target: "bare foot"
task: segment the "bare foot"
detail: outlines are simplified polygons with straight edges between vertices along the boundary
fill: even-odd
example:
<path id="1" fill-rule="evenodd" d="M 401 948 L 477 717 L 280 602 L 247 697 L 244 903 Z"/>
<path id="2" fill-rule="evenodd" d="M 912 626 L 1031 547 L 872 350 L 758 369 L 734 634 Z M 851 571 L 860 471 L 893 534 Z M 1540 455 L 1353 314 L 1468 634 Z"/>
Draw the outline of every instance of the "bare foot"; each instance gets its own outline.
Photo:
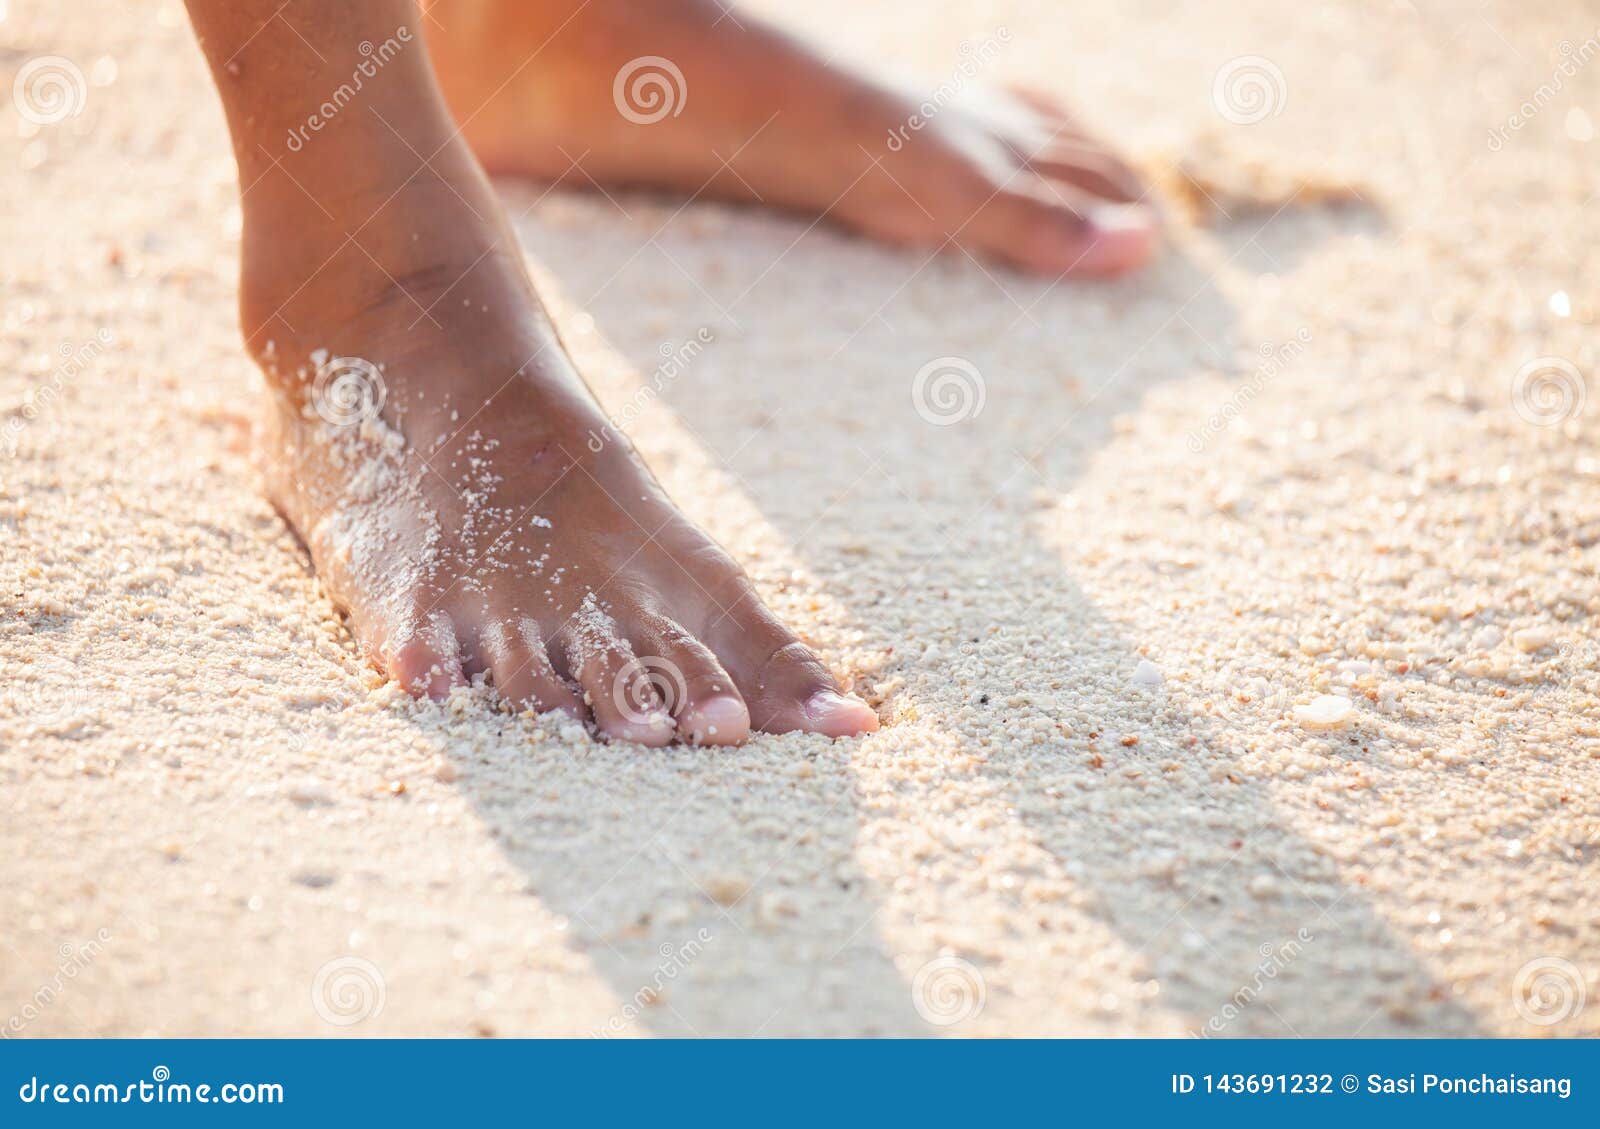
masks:
<path id="1" fill-rule="evenodd" d="M 842 695 L 821 662 L 762 604 L 736 563 L 678 511 L 623 438 L 593 451 L 585 436 L 606 433 L 605 420 L 566 354 L 529 284 L 515 240 L 498 223 L 493 195 L 458 141 L 401 190 L 362 187 L 357 166 L 346 166 L 341 190 L 311 199 L 285 177 L 267 177 L 246 196 L 242 306 L 247 339 L 275 394 L 262 452 L 271 495 L 308 546 L 323 582 L 373 660 L 408 689 L 440 697 L 481 669 L 517 708 L 567 711 L 614 737 L 657 746 L 675 738 L 707 744 L 740 743 L 752 729 L 850 735 L 877 728 L 877 717 L 862 701 Z"/>
<path id="2" fill-rule="evenodd" d="M 935 246 L 951 243 L 1042 274 L 1115 275 L 1146 262 L 1157 244 L 1157 225 L 1140 180 L 1113 152 L 1081 130 L 1061 107 L 1043 95 L 984 91 L 922 117 L 920 97 L 823 57 L 751 15 L 709 0 L 657 0 L 636 4 L 610 0 L 435 0 L 427 35 L 439 80 L 467 139 L 489 171 L 560 181 L 646 186 L 770 205 L 826 217 L 889 243 Z"/>

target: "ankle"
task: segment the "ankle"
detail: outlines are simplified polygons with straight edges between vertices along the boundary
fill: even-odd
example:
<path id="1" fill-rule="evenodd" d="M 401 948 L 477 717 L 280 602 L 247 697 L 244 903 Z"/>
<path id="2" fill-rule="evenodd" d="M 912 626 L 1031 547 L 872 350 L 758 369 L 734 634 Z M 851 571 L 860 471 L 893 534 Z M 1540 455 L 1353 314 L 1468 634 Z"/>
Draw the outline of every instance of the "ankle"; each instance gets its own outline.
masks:
<path id="1" fill-rule="evenodd" d="M 363 314 L 400 303 L 419 315 L 474 264 L 487 259 L 514 266 L 513 275 L 520 275 L 520 257 L 511 234 L 498 219 L 498 206 L 487 183 L 460 141 L 451 141 L 425 165 L 417 156 L 404 163 L 348 162 L 360 176 L 318 191 L 287 166 L 266 174 L 244 194 L 242 212 L 240 304 L 241 325 L 251 352 L 257 352 L 271 336 L 281 348 L 336 313 L 341 321 L 358 323 Z"/>

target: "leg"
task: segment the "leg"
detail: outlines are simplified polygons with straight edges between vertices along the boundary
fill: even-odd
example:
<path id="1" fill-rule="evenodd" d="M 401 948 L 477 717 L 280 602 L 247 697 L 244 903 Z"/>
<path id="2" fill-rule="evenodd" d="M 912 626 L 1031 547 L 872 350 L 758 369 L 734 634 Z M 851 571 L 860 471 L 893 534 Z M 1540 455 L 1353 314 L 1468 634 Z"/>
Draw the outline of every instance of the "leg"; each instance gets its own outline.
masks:
<path id="1" fill-rule="evenodd" d="M 1138 266 L 1154 251 L 1156 226 L 1139 179 L 1112 151 L 1085 133 L 1059 105 L 1042 95 L 981 89 L 972 81 L 990 56 L 1005 49 L 1000 39 L 979 44 L 928 103 L 867 71 L 824 56 L 741 9 L 713 0 L 434 0 L 427 34 L 445 92 L 473 147 L 491 172 L 650 186 L 762 203 L 826 217 L 885 241 L 936 247 L 948 242 L 1042 273 L 1108 276 Z"/>
<path id="2" fill-rule="evenodd" d="M 273 499 L 307 544 L 323 583 L 374 660 L 407 688 L 440 696 L 480 669 L 518 706 L 591 717 L 608 735 L 658 745 L 678 736 L 710 743 L 740 742 L 751 727 L 848 735 L 877 727 L 866 705 L 840 694 L 825 668 L 762 604 L 735 563 L 679 513 L 624 439 L 592 452 L 584 437 L 606 425 L 534 293 L 517 242 L 437 92 L 412 1 L 190 0 L 189 7 L 225 106 L 243 187 L 241 314 L 246 341 L 274 394 L 262 458 Z"/>

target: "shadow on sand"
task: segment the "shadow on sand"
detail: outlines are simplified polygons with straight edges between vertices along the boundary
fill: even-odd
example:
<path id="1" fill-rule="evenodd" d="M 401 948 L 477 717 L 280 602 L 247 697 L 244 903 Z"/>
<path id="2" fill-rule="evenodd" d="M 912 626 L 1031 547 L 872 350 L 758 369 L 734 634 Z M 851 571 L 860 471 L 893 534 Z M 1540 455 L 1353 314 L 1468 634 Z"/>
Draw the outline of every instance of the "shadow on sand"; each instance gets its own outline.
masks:
<path id="1" fill-rule="evenodd" d="M 936 1031 L 914 1007 L 912 979 L 935 950 L 917 931 L 973 938 L 947 948 L 985 969 L 987 929 L 1025 945 L 1056 994 L 1084 992 L 1082 1007 L 1048 1021 L 1018 1004 L 1024 1031 L 1127 1030 L 1135 1006 L 1145 1029 L 1193 1030 L 1234 1005 L 1228 1034 L 1471 1033 L 1475 1021 L 1447 999 L 1359 888 L 1343 886 L 1332 862 L 1308 848 L 1263 785 L 1229 772 L 1230 754 L 1212 719 L 1191 716 L 1159 690 L 1126 692 L 1138 654 L 1073 581 L 1058 549 L 1041 536 L 1039 510 L 1068 491 L 1113 424 L 1157 383 L 1241 356 L 1233 309 L 1204 269 L 1175 252 L 1143 276 L 1100 289 L 1003 277 L 958 256 L 927 263 L 770 218 L 627 199 L 615 223 L 562 224 L 535 210 L 519 223 L 527 247 L 637 373 L 657 366 L 659 345 L 713 325 L 717 342 L 653 402 L 632 434 L 649 458 L 653 432 L 686 431 L 861 635 L 860 651 L 889 655 L 874 678 L 892 679 L 918 708 L 872 743 L 760 738 L 740 750 L 531 754 L 517 741 L 462 784 L 537 898 L 571 921 L 571 940 L 612 983 L 628 1027 L 672 1034 L 915 1033 Z M 986 410 L 957 427 L 932 426 L 906 397 L 917 367 L 939 357 L 967 359 L 983 377 Z M 1047 735 L 1069 698 L 1077 738 L 1140 717 L 1150 738 L 1137 747 L 1108 744 L 1099 766 Z M 1390 1014 L 1356 990 L 1314 1007 L 1296 985 L 1332 978 L 1382 984 L 1382 997 L 1409 1001 L 1414 1014 Z M 968 863 L 999 842 L 1015 847 L 1015 889 L 973 887 Z M 1097 971 L 1054 944 L 1076 921 L 1120 955 Z M 1324 234 L 1324 220 L 1284 218 L 1271 238 L 1277 258 Z M 1027 971 L 995 968 L 988 1016 L 1004 1016 Z M 923 653 L 929 641 L 956 638 L 980 661 L 953 672 Z M 1067 892 L 1062 908 L 1019 896 L 1033 882 Z M 851 514 L 867 498 L 885 527 L 863 532 Z M 612 204 L 557 196 L 547 207 L 608 212 Z M 1164 798 L 1142 807 L 1127 782 L 1139 776 Z M 1265 954 L 1289 943 L 1293 958 L 1264 978 Z M 1247 887 L 1264 873 L 1284 887 L 1272 901 Z M 1033 629 L 1041 616 L 1075 626 L 1051 635 Z M 1304 893 L 1308 874 L 1331 898 Z M 940 754 L 915 760 L 913 740 Z"/>

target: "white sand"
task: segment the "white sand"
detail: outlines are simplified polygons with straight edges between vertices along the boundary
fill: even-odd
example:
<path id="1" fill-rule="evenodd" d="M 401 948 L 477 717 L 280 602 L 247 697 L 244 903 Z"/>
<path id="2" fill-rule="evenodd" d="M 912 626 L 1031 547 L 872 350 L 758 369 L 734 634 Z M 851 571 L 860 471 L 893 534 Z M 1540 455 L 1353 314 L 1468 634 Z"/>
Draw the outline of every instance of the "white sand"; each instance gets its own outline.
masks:
<path id="1" fill-rule="evenodd" d="M 0 460 L 0 1019 L 30 1033 L 1184 1033 L 1216 1019 L 1227 1034 L 1600 1034 L 1600 728 L 1596 671 L 1600 508 L 1600 216 L 1593 131 L 1600 65 L 1585 68 L 1495 152 L 1488 138 L 1596 29 L 1571 5 L 1495 4 L 1440 18 L 1399 5 L 1177 5 L 970 3 L 929 27 L 922 4 L 793 3 L 793 17 L 937 79 L 956 74 L 959 43 L 1011 32 L 986 75 L 1050 84 L 1141 153 L 1182 151 L 1191 141 L 1326 178 L 1358 177 L 1371 206 L 1261 210 L 1205 231 L 1183 230 L 1158 268 L 1113 288 L 1042 284 L 956 257 L 926 262 L 762 213 L 505 189 L 586 369 L 682 503 L 749 565 L 766 593 L 888 722 L 871 740 L 757 739 L 738 751 L 640 751 L 493 714 L 478 693 L 441 708 L 409 702 L 356 659 L 291 538 L 255 493 L 243 450 L 257 383 L 234 334 L 237 191 L 221 119 L 179 8 L 83 1 L 10 11 L 0 81 L 41 53 L 71 58 L 90 81 L 81 116 L 34 128 L 3 107 L 0 424 L 18 451 Z M 1552 427 L 1527 423 L 1510 402 L 1515 373 L 1538 356 L 1563 357 L 1590 379 L 1588 410 Z M 1217 69 L 1249 53 L 1268 56 L 1284 77 L 1282 112 L 1255 125 L 1226 122 L 1211 102 Z M 910 401 L 919 368 L 961 357 L 984 382 L 980 416 L 936 427 Z M 642 403 L 655 366 L 704 326 L 715 341 Z"/>

